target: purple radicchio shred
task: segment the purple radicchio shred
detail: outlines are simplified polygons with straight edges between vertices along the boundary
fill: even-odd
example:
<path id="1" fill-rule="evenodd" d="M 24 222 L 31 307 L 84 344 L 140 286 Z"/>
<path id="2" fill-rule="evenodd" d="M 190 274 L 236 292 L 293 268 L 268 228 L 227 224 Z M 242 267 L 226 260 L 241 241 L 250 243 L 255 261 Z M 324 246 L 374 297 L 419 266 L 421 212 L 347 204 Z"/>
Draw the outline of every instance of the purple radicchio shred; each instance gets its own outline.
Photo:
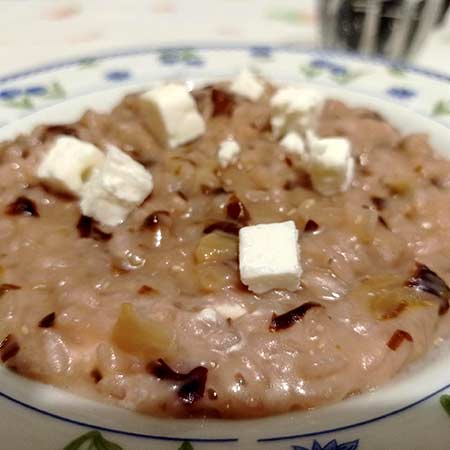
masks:
<path id="1" fill-rule="evenodd" d="M 24 196 L 19 196 L 15 201 L 11 203 L 6 207 L 5 212 L 8 215 L 19 215 L 29 217 L 39 217 L 39 214 L 37 210 L 36 206 L 34 202 L 28 198 Z"/>
<path id="2" fill-rule="evenodd" d="M 383 210 L 386 206 L 387 201 L 386 199 L 381 197 L 373 196 L 372 198 L 371 196 L 371 201 L 377 210 L 379 211 Z"/>
<path id="3" fill-rule="evenodd" d="M 176 372 L 165 363 L 163 359 L 159 359 L 155 362 L 148 365 L 147 370 L 153 375 L 162 380 L 169 380 L 179 382 L 181 383 L 178 389 L 177 394 L 180 400 L 186 405 L 191 405 L 202 398 L 204 396 L 207 377 L 208 369 L 202 366 L 196 367 L 186 374 Z"/>
<path id="4" fill-rule="evenodd" d="M 226 192 L 223 187 L 219 186 L 214 187 L 203 184 L 200 187 L 202 194 L 207 195 L 218 195 L 226 193 Z"/>
<path id="5" fill-rule="evenodd" d="M 235 105 L 235 101 L 233 95 L 223 90 L 219 89 L 213 87 L 211 91 L 211 98 L 213 105 L 213 110 L 212 115 L 213 117 L 221 115 L 231 116 L 233 112 Z"/>
<path id="6" fill-rule="evenodd" d="M 226 209 L 228 217 L 234 220 L 238 221 L 242 223 L 246 223 L 250 220 L 250 216 L 248 211 L 242 201 L 234 194 L 232 194 L 227 202 Z"/>
<path id="7" fill-rule="evenodd" d="M 90 217 L 83 215 L 81 215 L 76 227 L 79 233 L 80 238 L 86 238 L 90 237 L 92 226 L 93 219 Z"/>
<path id="8" fill-rule="evenodd" d="M 305 316 L 306 312 L 313 308 L 324 308 L 321 304 L 314 302 L 307 302 L 281 315 L 273 315 L 269 328 L 270 331 L 274 332 L 286 329 L 291 327 L 297 322 L 302 320 Z"/>
<path id="9" fill-rule="evenodd" d="M 78 230 L 80 238 L 92 238 L 98 241 L 109 241 L 112 237 L 112 233 L 107 233 L 103 231 L 98 227 L 93 219 L 85 215 L 81 215 L 76 227 Z"/>
<path id="10" fill-rule="evenodd" d="M 231 234 L 238 235 L 241 226 L 233 222 L 227 221 L 219 221 L 211 224 L 204 228 L 203 233 L 208 234 L 218 230 L 227 233 Z"/>
<path id="11" fill-rule="evenodd" d="M 96 384 L 100 382 L 101 381 L 103 377 L 101 373 L 98 369 L 93 369 L 90 374 Z"/>
<path id="12" fill-rule="evenodd" d="M 4 295 L 6 293 L 13 290 L 17 290 L 21 289 L 21 287 L 17 285 L 8 283 L 2 283 L 4 284 L 0 284 L 0 297 Z"/>
<path id="13" fill-rule="evenodd" d="M 301 170 L 297 170 L 294 179 L 287 180 L 282 188 L 288 191 L 291 191 L 298 188 L 304 188 L 302 189 L 312 190 L 312 183 L 310 175 L 306 172 Z"/>
<path id="14" fill-rule="evenodd" d="M 149 294 L 158 292 L 156 289 L 148 285 L 142 285 L 138 290 L 138 294 L 141 295 L 149 295 Z"/>
<path id="15" fill-rule="evenodd" d="M 0 344 L 0 355 L 2 362 L 6 362 L 7 361 L 16 355 L 20 349 L 20 348 L 13 334 L 8 334 L 3 340 Z"/>
<path id="16" fill-rule="evenodd" d="M 304 227 L 304 232 L 313 233 L 319 230 L 319 226 L 318 223 L 311 219 L 309 219 L 306 223 Z"/>
<path id="17" fill-rule="evenodd" d="M 402 344 L 404 340 L 406 340 L 413 343 L 413 339 L 411 335 L 407 332 L 403 330 L 399 329 L 397 329 L 386 344 L 391 350 L 395 351 Z"/>
<path id="18" fill-rule="evenodd" d="M 390 228 L 388 224 L 384 218 L 380 215 L 378 215 L 378 222 L 384 227 L 388 230 L 390 230 Z"/>
<path id="19" fill-rule="evenodd" d="M 405 284 L 408 287 L 423 291 L 431 294 L 439 298 L 439 316 L 444 314 L 449 310 L 450 289 L 442 278 L 433 271 L 423 264 L 416 262 L 416 269 L 412 277 L 407 280 Z"/>
<path id="20" fill-rule="evenodd" d="M 56 316 L 54 312 L 52 312 L 43 317 L 39 322 L 38 326 L 41 328 L 49 328 L 53 326 L 54 324 L 55 318 Z"/>

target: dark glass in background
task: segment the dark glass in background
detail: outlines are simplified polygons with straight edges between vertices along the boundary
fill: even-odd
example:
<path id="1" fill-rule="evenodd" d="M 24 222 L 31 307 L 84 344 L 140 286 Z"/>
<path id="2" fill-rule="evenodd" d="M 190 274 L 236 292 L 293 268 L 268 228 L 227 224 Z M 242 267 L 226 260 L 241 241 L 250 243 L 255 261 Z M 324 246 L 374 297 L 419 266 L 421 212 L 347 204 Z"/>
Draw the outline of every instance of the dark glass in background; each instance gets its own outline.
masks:
<path id="1" fill-rule="evenodd" d="M 320 0 L 319 9 L 323 43 L 325 47 L 347 49 L 361 52 L 367 54 L 380 54 L 392 59 L 400 60 L 409 58 L 415 54 L 431 31 L 442 21 L 450 5 L 450 0 Z"/>

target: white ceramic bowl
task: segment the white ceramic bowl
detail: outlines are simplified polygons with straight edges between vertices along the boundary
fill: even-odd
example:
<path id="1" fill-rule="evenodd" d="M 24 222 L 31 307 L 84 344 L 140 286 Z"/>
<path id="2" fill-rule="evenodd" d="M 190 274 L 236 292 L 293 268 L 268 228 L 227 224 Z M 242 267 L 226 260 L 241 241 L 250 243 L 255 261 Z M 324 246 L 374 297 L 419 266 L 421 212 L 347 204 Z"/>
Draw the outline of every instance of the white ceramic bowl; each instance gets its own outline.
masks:
<path id="1" fill-rule="evenodd" d="M 450 447 L 450 420 L 438 403 L 438 393 L 448 390 L 450 381 L 450 343 L 446 342 L 424 359 L 406 370 L 389 383 L 372 392 L 363 394 L 330 406 L 267 418 L 252 420 L 227 421 L 214 419 L 175 420 L 154 418 L 71 395 L 61 390 L 26 379 L 0 366 L 0 429 L 3 441 L 0 448 L 27 450 L 60 449 L 75 437 L 93 429 L 98 429 L 109 439 L 129 450 L 178 449 L 184 440 L 189 441 L 195 449 L 239 449 L 360 450 L 442 450 Z M 64 123 L 77 120 L 87 108 L 105 111 L 111 109 L 126 93 L 149 87 L 149 82 L 106 89 L 72 99 L 41 110 L 0 128 L 0 141 L 28 132 L 38 124 Z M 401 106 L 345 88 L 320 85 L 321 89 L 330 97 L 341 99 L 351 105 L 365 106 L 381 113 L 404 133 L 427 132 L 435 149 L 450 158 L 450 130 L 441 124 Z"/>

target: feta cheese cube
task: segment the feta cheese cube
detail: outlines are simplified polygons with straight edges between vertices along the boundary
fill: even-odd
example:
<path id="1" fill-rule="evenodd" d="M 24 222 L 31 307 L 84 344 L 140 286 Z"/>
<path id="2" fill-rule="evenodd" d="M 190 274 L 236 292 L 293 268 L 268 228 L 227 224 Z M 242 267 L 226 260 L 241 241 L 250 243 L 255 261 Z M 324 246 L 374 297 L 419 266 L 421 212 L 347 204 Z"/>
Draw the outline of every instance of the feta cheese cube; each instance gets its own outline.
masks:
<path id="1" fill-rule="evenodd" d="M 272 98 L 270 102 L 272 111 L 271 122 L 272 130 L 275 137 L 278 138 L 290 131 L 294 131 L 300 133 L 315 126 L 319 114 L 322 108 L 324 102 L 324 98 L 320 92 L 309 88 L 293 87 L 286 87 L 278 90 Z"/>
<path id="2" fill-rule="evenodd" d="M 306 150 L 305 143 L 301 135 L 296 132 L 292 131 L 286 134 L 280 142 L 280 145 L 284 147 L 286 152 L 289 153 L 295 154 L 301 157 L 306 160 L 308 155 Z"/>
<path id="3" fill-rule="evenodd" d="M 237 141 L 233 139 L 226 139 L 220 143 L 218 154 L 219 163 L 222 168 L 226 168 L 227 166 L 236 162 L 238 158 L 238 155 L 240 151 L 240 147 Z"/>
<path id="4" fill-rule="evenodd" d="M 314 189 L 323 195 L 330 196 L 347 190 L 351 184 L 354 174 L 354 160 L 351 154 L 351 144 L 348 139 L 339 137 L 327 138 L 319 138 L 309 131 L 307 137 L 309 148 L 309 159 L 308 168 Z"/>
<path id="5" fill-rule="evenodd" d="M 241 281 L 252 291 L 258 294 L 264 293 L 273 289 L 286 289 L 292 291 L 298 290 L 300 283 L 300 278 L 302 271 L 300 264 L 300 249 L 298 243 L 298 231 L 293 221 L 286 222 L 254 225 L 241 228 L 239 235 L 239 264 Z"/>
<path id="6" fill-rule="evenodd" d="M 94 145 L 71 136 L 60 136 L 53 142 L 38 168 L 37 173 L 38 178 L 55 190 L 80 196 L 83 186 L 95 167 L 99 166 L 103 162 L 105 158 L 104 154 Z"/>
<path id="7" fill-rule="evenodd" d="M 142 113 L 146 118 L 147 125 L 158 140 L 168 147 L 173 148 L 191 141 L 204 134 L 206 127 L 203 117 L 198 112 L 195 101 L 193 97 L 185 86 L 174 84 L 167 84 L 153 89 L 145 93 L 140 96 L 140 108 Z"/>
<path id="8" fill-rule="evenodd" d="M 123 222 L 134 208 L 140 205 L 153 189 L 153 179 L 151 174 L 140 164 L 116 147 L 110 146 L 103 164 L 95 170 L 91 178 L 83 187 L 81 198 L 81 209 L 83 214 L 92 217 L 105 225 L 114 226 Z"/>
<path id="9" fill-rule="evenodd" d="M 263 83 L 255 76 L 253 72 L 249 71 L 248 69 L 244 69 L 232 83 L 230 86 L 230 91 L 233 93 L 241 96 L 247 98 L 252 101 L 255 101 L 259 99 L 263 93 L 265 88 Z"/>

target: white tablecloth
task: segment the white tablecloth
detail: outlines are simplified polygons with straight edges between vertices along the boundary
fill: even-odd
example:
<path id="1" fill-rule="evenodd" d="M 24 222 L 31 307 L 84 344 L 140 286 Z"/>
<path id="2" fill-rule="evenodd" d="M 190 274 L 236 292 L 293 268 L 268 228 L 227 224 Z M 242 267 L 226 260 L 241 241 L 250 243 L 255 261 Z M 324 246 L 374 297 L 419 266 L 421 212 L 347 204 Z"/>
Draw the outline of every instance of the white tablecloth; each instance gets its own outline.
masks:
<path id="1" fill-rule="evenodd" d="M 5 74 L 57 59 L 64 59 L 119 48 L 166 44 L 225 43 L 256 43 L 299 44 L 307 46 L 319 46 L 320 42 L 315 11 L 315 0 L 71 0 L 0 0 L 0 74 Z M 450 22 L 448 22 L 428 39 L 425 47 L 416 58 L 416 63 L 443 72 L 450 73 Z"/>

